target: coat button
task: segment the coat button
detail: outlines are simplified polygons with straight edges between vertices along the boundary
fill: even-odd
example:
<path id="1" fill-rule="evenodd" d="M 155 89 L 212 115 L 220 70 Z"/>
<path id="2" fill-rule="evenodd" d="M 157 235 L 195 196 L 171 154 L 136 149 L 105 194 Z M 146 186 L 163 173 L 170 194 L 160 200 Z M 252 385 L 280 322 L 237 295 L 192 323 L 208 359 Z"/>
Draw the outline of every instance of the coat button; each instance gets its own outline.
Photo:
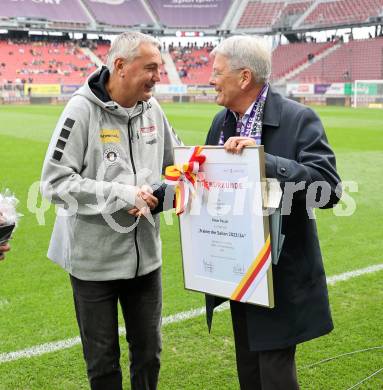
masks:
<path id="1" fill-rule="evenodd" d="M 281 174 L 282 173 L 286 173 L 286 168 L 282 167 L 280 169 Z"/>

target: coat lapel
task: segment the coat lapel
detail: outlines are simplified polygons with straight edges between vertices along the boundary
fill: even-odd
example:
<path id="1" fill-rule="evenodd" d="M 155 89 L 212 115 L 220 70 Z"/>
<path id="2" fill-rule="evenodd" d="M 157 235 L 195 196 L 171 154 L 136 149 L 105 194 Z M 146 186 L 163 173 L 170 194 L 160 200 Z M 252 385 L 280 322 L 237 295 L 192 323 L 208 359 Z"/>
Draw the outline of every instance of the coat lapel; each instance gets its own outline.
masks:
<path id="1" fill-rule="evenodd" d="M 267 126 L 278 127 L 280 126 L 280 121 L 282 105 L 282 98 L 280 94 L 276 92 L 270 87 L 266 100 L 264 110 L 263 122 L 263 126 Z"/>
<path id="2" fill-rule="evenodd" d="M 224 135 L 224 141 L 226 142 L 227 139 L 235 135 L 236 127 L 236 119 L 233 113 L 229 111 L 226 116 L 226 121 L 225 119 L 222 126 L 222 130 Z M 217 144 L 219 139 L 218 137 Z"/>

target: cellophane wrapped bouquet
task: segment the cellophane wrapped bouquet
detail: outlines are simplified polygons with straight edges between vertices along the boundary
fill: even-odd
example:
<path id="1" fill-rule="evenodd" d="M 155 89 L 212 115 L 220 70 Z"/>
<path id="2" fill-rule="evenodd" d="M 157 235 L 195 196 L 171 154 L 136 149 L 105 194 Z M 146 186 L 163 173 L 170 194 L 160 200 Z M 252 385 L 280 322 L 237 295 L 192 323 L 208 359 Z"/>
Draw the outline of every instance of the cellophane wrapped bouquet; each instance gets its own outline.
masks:
<path id="1" fill-rule="evenodd" d="M 19 202 L 12 192 L 8 189 L 1 193 L 0 194 L 0 243 L 5 242 L 10 239 L 12 232 L 17 225 L 19 220 L 21 216 L 17 211 L 17 205 Z"/>

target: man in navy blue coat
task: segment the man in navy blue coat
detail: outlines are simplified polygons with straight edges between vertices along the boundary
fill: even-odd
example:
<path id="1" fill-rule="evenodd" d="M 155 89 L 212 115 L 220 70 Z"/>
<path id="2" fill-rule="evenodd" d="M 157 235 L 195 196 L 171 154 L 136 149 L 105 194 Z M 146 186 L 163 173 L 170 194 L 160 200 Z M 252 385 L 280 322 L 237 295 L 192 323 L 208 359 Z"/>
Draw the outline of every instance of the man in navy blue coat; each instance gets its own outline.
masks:
<path id="1" fill-rule="evenodd" d="M 335 157 L 329 145 L 320 119 L 310 108 L 280 96 L 269 84 L 271 69 L 271 51 L 262 39 L 248 36 L 238 36 L 226 39 L 211 53 L 214 57 L 213 71 L 210 81 L 217 91 L 216 103 L 226 108 L 215 116 L 206 139 L 207 145 L 223 145 L 229 153 L 240 153 L 244 147 L 259 144 L 264 145 L 267 177 L 278 179 L 283 190 L 282 211 L 283 215 L 282 232 L 285 238 L 278 265 L 273 265 L 273 276 L 275 308 L 271 309 L 234 301 L 230 302 L 236 350 L 237 367 L 241 390 L 291 390 L 299 388 L 296 374 L 295 359 L 296 344 L 328 334 L 333 328 L 324 269 L 319 244 L 315 220 L 312 211 L 313 207 L 328 208 L 336 204 L 341 194 L 340 179 L 336 171 Z M 214 307 L 222 303 L 223 299 L 206 295 L 208 324 L 210 328 Z"/>

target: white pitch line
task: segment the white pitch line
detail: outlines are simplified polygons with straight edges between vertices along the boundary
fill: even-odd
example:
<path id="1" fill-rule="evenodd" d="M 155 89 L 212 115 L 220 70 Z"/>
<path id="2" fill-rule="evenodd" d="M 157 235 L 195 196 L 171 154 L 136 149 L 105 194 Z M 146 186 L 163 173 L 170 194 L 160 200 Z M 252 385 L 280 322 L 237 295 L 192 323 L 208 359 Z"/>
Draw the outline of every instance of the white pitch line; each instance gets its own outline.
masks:
<path id="1" fill-rule="evenodd" d="M 45 354 L 70 348 L 81 343 L 80 337 L 76 337 L 56 342 L 47 343 L 34 346 L 33 347 L 17 351 L 0 354 L 0 364 L 11 361 L 38 356 Z M 379 264 L 333 276 L 327 278 L 327 282 L 329 285 L 333 285 L 341 281 L 345 281 L 358 276 L 377 272 L 383 270 L 383 264 Z M 180 312 L 163 318 L 162 325 L 165 326 L 175 323 L 181 322 L 204 315 L 205 313 L 205 307 L 200 307 L 200 308 L 189 310 L 190 311 Z M 228 301 L 216 309 L 216 311 L 223 311 L 229 308 Z M 125 335 L 125 328 L 120 326 L 119 331 L 120 336 Z"/>
<path id="2" fill-rule="evenodd" d="M 340 281 L 344 281 L 352 278 L 366 274 L 377 272 L 381 270 L 383 270 L 383 264 L 378 264 L 376 265 L 370 266 L 365 268 L 352 271 L 332 276 L 327 278 L 327 282 L 329 285 L 333 285 Z"/>

